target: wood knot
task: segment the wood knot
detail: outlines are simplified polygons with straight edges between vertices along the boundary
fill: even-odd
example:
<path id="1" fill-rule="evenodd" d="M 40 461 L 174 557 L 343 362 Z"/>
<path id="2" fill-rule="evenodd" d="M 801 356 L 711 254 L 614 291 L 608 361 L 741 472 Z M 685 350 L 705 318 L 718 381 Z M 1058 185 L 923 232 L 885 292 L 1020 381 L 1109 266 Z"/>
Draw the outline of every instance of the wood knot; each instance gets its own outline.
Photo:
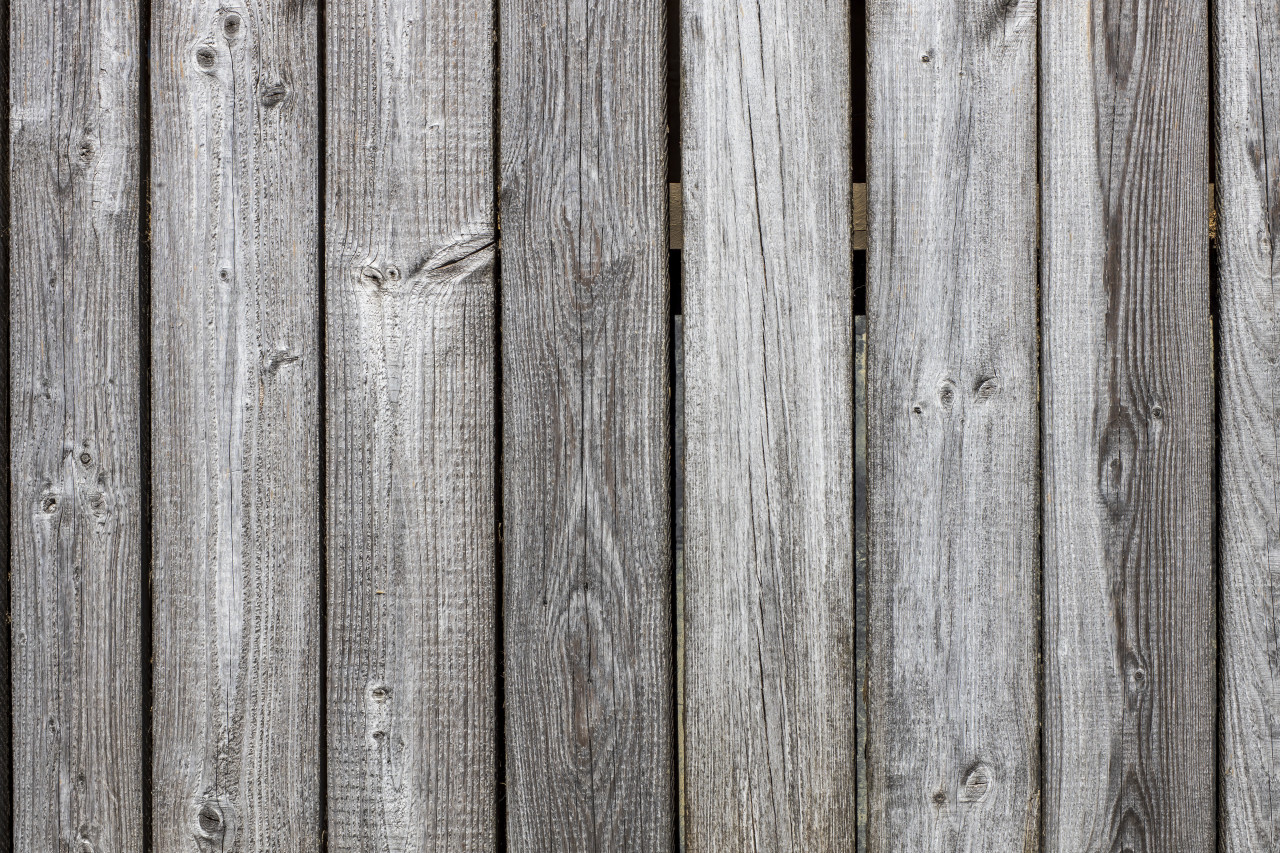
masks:
<path id="1" fill-rule="evenodd" d="M 233 39 L 240 33 L 242 20 L 239 15 L 233 12 L 228 12 L 223 20 L 223 32 L 227 39 Z"/>
<path id="2" fill-rule="evenodd" d="M 193 836 L 204 850 L 220 850 L 234 848 L 234 811 L 229 803 L 216 795 L 206 795 L 203 801 L 199 803 L 194 818 L 194 827 Z"/>
<path id="3" fill-rule="evenodd" d="M 261 97 L 261 102 L 264 107 L 269 108 L 275 107 L 284 101 L 288 93 L 288 88 L 284 83 L 278 82 L 264 86 Z"/>
<path id="4" fill-rule="evenodd" d="M 944 410 L 950 411 L 954 403 L 955 389 L 955 383 L 949 379 L 945 379 L 939 384 L 938 393 L 938 397 L 939 403 Z"/>
<path id="5" fill-rule="evenodd" d="M 1137 654 L 1130 653 L 1125 655 L 1123 667 L 1126 691 L 1132 698 L 1137 698 L 1147 693 L 1150 688 L 1150 676 L 1147 668 Z"/>
<path id="6" fill-rule="evenodd" d="M 216 62 L 216 52 L 210 47 L 206 46 L 198 49 L 195 54 L 195 58 L 198 66 L 207 70 L 213 68 Z"/>
<path id="7" fill-rule="evenodd" d="M 384 684 L 379 683 L 371 686 L 369 690 L 369 696 L 375 702 L 380 704 L 385 702 L 390 698 L 391 692 L 390 688 Z"/>
<path id="8" fill-rule="evenodd" d="M 999 382 L 997 377 L 993 376 L 981 376 L 974 382 L 974 397 L 977 402 L 985 402 L 989 400 L 997 394 L 999 390 Z"/>
<path id="9" fill-rule="evenodd" d="M 978 802 L 986 797 L 993 783 L 993 769 L 984 762 L 979 761 L 971 765 L 966 771 L 963 778 L 958 798 L 960 802 L 971 803 Z"/>

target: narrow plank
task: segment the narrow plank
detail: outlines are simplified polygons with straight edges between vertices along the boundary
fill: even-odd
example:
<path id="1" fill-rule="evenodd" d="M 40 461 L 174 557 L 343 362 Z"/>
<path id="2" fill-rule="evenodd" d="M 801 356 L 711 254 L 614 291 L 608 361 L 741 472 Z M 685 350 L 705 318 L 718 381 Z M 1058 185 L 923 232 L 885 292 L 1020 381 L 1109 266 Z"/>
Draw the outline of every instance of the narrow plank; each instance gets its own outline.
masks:
<path id="1" fill-rule="evenodd" d="M 854 626 L 855 652 L 856 786 L 857 820 L 856 853 L 867 853 L 869 842 L 869 783 L 867 771 L 869 612 L 868 582 L 867 453 L 867 377 L 866 373 L 867 319 L 865 315 L 855 316 L 854 393 L 854 461 L 855 483 L 854 499 L 855 555 L 854 592 L 855 609 Z M 855 184 L 855 228 L 858 219 L 857 188 Z M 865 189 L 863 191 L 862 220 L 865 227 Z"/>
<path id="2" fill-rule="evenodd" d="M 11 585 L 13 559 L 11 525 L 0 522 L 0 607 L 4 614 L 4 621 L 0 623 L 0 853 L 11 853 L 14 841 L 13 822 L 13 770 L 12 635 L 13 631 Z M 0 5 L 0 54 L 7 59 L 0 63 L 0 103 L 5 111 L 0 126 L 0 229 L 0 305 L 9 305 L 11 274 L 10 114 L 12 106 L 10 82 L 10 2 Z M 12 446 L 11 400 L 13 387 L 10 352 L 11 311 L 0 310 L 0 379 L 4 384 L 0 397 L 0 471 L 11 472 Z M 0 520 L 10 519 L 14 477 L 0 478 Z"/>
<path id="3" fill-rule="evenodd" d="M 1151 853 L 1215 849 L 1213 732 L 1215 695 L 1213 474 L 1214 448 L 1207 233 L 1208 66 L 1205 3 L 1130 4 L 1107 0 L 1089 6 L 1067 0 L 1045 0 L 1041 44 L 1042 289 L 1044 453 L 1044 850 L 1139 850 Z"/>
<path id="4" fill-rule="evenodd" d="M 1280 7 L 1255 0 L 1218 0 L 1214 8 L 1217 81 L 1216 121 L 1218 164 L 1216 185 L 1218 266 L 1217 275 L 1219 490 L 1220 627 L 1221 705 L 1219 712 L 1220 848 L 1225 853 L 1280 850 L 1280 637 L 1280 373 L 1280 303 L 1276 299 L 1280 229 L 1280 139 L 1273 128 L 1280 127 Z"/>
<path id="5" fill-rule="evenodd" d="M 486 0 L 388 0 L 377 3 L 329 3 L 326 14 L 327 85 L 326 162 L 328 637 L 329 850 L 335 851 L 492 851 L 495 844 L 495 292 L 493 6 Z"/>
<path id="6" fill-rule="evenodd" d="M 87 850 L 140 853 L 143 844 L 141 591 L 140 344 L 138 275 L 140 22 L 137 0 L 84 0 L 76 3 L 12 0 L 10 40 L 11 358 L 13 723 L 14 737 L 13 843 L 17 851 Z"/>
<path id="7" fill-rule="evenodd" d="M 689 851 L 843 851 L 853 848 L 855 832 L 853 577 L 853 375 L 851 143 L 849 7 L 825 2 L 688 0 L 683 7 L 684 80 L 683 147 L 686 422 L 686 670 L 685 715 Z"/>
<path id="8" fill-rule="evenodd" d="M 523 851 L 669 850 L 674 836 L 672 617 L 669 495 L 667 203 L 663 0 L 618 2 L 503 0 L 500 11 L 503 432 L 504 589 L 508 835 L 512 849 Z"/>
<path id="9" fill-rule="evenodd" d="M 676 853 L 682 853 L 686 850 L 687 818 L 685 731 L 685 578 L 684 563 L 685 541 L 685 461 L 686 457 L 685 420 L 684 332 L 683 315 L 675 315 L 672 319 L 672 433 L 673 437 L 672 458 L 672 495 L 674 571 L 674 634 L 676 654 L 676 700 L 677 805 L 678 841 Z"/>
<path id="10" fill-rule="evenodd" d="M 869 839 L 871 851 L 1036 850 L 1039 841 L 1038 648 L 1038 445 L 1036 329 L 1036 3 L 1018 2 L 973 5 L 927 0 L 876 4 L 869 8 L 868 335 L 867 369 L 869 560 Z"/>
<path id="11" fill-rule="evenodd" d="M 154 685 L 153 829 L 155 849 L 316 850 L 319 838 L 319 348 L 316 18 L 314 3 L 248 0 L 229 8 L 217 0 L 152 0 L 152 366 Z"/>

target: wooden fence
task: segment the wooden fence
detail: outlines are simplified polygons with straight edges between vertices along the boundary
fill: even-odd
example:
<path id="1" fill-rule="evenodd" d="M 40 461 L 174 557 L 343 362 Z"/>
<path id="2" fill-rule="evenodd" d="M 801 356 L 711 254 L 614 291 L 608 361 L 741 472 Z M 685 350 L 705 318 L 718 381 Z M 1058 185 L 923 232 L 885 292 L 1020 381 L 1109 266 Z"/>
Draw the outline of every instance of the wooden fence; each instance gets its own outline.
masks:
<path id="1" fill-rule="evenodd" d="M 1261 0 L 979 0 L 733 0 L 8 0 L 4 5 L 3 235 L 5 426 L 9 624 L 0 731 L 0 849 L 34 853 L 181 851 L 738 851 L 1270 853 L 1280 850 L 1280 290 L 1280 9 Z"/>

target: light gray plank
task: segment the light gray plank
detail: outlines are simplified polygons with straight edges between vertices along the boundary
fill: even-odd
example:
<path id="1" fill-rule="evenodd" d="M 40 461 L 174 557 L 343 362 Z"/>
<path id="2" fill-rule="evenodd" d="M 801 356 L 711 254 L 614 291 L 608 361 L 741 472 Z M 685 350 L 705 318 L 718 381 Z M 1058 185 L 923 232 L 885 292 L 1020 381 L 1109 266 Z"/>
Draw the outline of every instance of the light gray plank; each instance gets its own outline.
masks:
<path id="1" fill-rule="evenodd" d="M 683 151 L 686 421 L 685 738 L 689 851 L 849 851 L 855 836 L 853 580 L 853 403 L 850 27 L 848 5 L 817 2 L 686 0 L 683 9 Z"/>
<path id="2" fill-rule="evenodd" d="M 329 3 L 327 10 L 327 438 L 329 623 L 329 849 L 335 851 L 489 851 L 495 838 L 495 436 L 493 6 L 485 0 L 388 0 L 376 3 Z"/>
<path id="3" fill-rule="evenodd" d="M 10 270 L 11 354 L 13 731 L 14 736 L 13 849 L 35 853 L 64 850 L 139 853 L 142 849 L 142 600 L 138 248 L 139 220 L 139 12 L 136 0 L 86 0 L 77 3 L 13 0 L 10 21 L 12 257 Z"/>
<path id="4" fill-rule="evenodd" d="M 1038 844 L 1039 780 L 1037 683 L 1038 453 L 1036 326 L 1036 2 L 968 4 L 882 0 L 869 6 L 868 343 L 867 351 L 869 566 L 869 839 L 871 851 L 1035 850 Z"/>
<path id="5" fill-rule="evenodd" d="M 153 832 L 156 851 L 244 850 L 315 851 L 319 840 L 319 336 L 317 94 L 314 2 L 248 0 L 230 8 L 216 0 L 154 0 L 152 7 L 152 369 L 154 672 Z"/>
<path id="6" fill-rule="evenodd" d="M 1227 853 L 1280 850 L 1280 398 L 1280 304 L 1277 300 L 1277 241 L 1280 237 L 1280 90 L 1280 7 L 1257 0 L 1219 0 L 1214 6 L 1217 89 L 1218 314 L 1219 506 L 1221 708 L 1219 712 L 1220 849 Z"/>
<path id="7" fill-rule="evenodd" d="M 854 461 L 855 483 L 854 497 L 855 517 L 855 606 L 854 627 L 855 649 L 855 694 L 857 787 L 857 853 L 868 853 L 868 821 L 869 793 L 867 768 L 868 698 L 869 605 L 867 576 L 868 562 L 867 473 L 867 316 L 855 316 L 854 334 L 855 344 L 854 367 Z M 857 185 L 855 185 L 855 225 L 857 221 Z M 862 208 L 865 226 L 865 197 Z"/>
<path id="8" fill-rule="evenodd" d="M 664 112 L 663 0 L 546 3 L 542 0 L 504 0 L 501 4 L 501 106 L 504 587 L 508 840 L 515 851 L 666 851 L 674 838 L 673 676 L 669 493 L 667 203 Z"/>
<path id="9" fill-rule="evenodd" d="M 1044 850 L 1139 850 L 1155 853 L 1214 849 L 1214 674 L 1213 379 L 1211 370 L 1207 225 L 1208 71 L 1206 5 L 1046 0 L 1042 22 L 1042 293 L 1044 444 Z"/>

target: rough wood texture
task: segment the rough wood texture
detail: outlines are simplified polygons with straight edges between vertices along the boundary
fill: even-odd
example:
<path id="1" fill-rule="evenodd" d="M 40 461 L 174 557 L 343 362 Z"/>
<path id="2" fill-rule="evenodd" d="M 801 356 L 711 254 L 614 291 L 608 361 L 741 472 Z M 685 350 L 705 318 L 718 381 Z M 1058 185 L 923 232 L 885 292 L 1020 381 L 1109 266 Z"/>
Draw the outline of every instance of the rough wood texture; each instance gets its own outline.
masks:
<path id="1" fill-rule="evenodd" d="M 152 0 L 152 389 L 154 617 L 153 830 L 156 851 L 221 849 L 311 851 L 319 844 L 319 360 L 317 91 L 314 2 L 248 0 L 231 9 L 214 0 Z"/>
<path id="2" fill-rule="evenodd" d="M 1218 366 L 1221 599 L 1220 805 L 1220 849 L 1227 853 L 1280 850 L 1280 414 L 1280 303 L 1277 298 L 1280 227 L 1280 65 L 1280 7 L 1260 0 L 1217 0 L 1216 7 L 1218 199 Z"/>
<path id="3" fill-rule="evenodd" d="M 485 0 L 387 0 L 376 3 L 330 3 L 327 10 L 327 435 L 329 626 L 329 849 L 335 851 L 490 851 L 495 847 L 494 714 L 495 607 L 494 339 L 493 7 Z"/>
<path id="4" fill-rule="evenodd" d="M 1045 851 L 1130 850 L 1157 853 L 1214 849 L 1214 643 L 1213 414 L 1207 244 L 1207 41 L 1205 4 L 1046 1 L 1042 21 L 1042 289 L 1044 441 Z"/>
<path id="5" fill-rule="evenodd" d="M 513 851 L 666 851 L 673 840 L 674 803 L 669 496 L 668 304 L 663 25 L 663 0 L 546 3 L 542 0 L 503 0 L 501 7 L 501 180 L 504 437 L 504 515 L 508 832 Z"/>
<path id="6" fill-rule="evenodd" d="M 854 618 L 855 670 L 856 763 L 857 767 L 856 788 L 857 820 L 856 853 L 867 853 L 869 841 L 867 760 L 869 603 L 867 577 L 868 560 L 867 475 L 867 378 L 866 374 L 867 318 L 863 315 L 855 317 L 854 335 L 855 339 L 854 371 L 855 381 L 854 461 L 855 483 L 854 499 L 855 555 L 855 614 Z M 855 186 L 855 226 L 858 219 L 858 186 L 863 187 L 862 218 L 865 227 L 865 184 Z"/>
<path id="7" fill-rule="evenodd" d="M 1039 791 L 1037 679 L 1038 547 L 1038 444 L 1036 326 L 1036 5 L 1034 1 L 969 4 L 884 0 L 869 7 L 869 26 L 868 485 L 870 549 L 869 838 L 872 851 L 1037 850 Z"/>
<path id="8" fill-rule="evenodd" d="M 692 853 L 850 850 L 855 836 L 853 576 L 853 350 L 849 74 L 849 10 L 847 5 L 818 2 L 687 0 L 684 5 L 683 151 L 686 422 L 686 671 L 687 842 Z"/>
<path id="9" fill-rule="evenodd" d="M 12 592 L 14 765 L 14 849 L 34 853 L 71 850 L 141 853 L 144 696 L 141 691 L 141 508 L 140 504 L 138 231 L 139 227 L 139 18 L 135 0 L 85 0 L 75 3 L 13 0 L 11 8 L 11 200 L 12 246 L 10 292 L 12 371 Z"/>

